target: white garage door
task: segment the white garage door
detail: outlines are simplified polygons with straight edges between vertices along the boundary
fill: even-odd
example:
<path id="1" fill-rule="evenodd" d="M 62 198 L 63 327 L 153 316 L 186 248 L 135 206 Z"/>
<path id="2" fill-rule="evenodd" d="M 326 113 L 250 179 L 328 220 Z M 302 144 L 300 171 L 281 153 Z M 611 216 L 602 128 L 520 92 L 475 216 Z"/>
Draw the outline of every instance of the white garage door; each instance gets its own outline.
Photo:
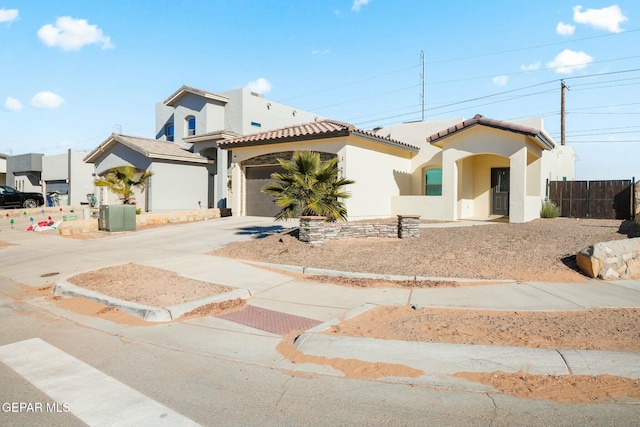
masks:
<path id="1" fill-rule="evenodd" d="M 275 204 L 271 196 L 262 193 L 261 189 L 266 185 L 272 181 L 271 174 L 275 172 L 285 172 L 281 166 L 256 166 L 256 167 L 246 167 L 246 197 L 247 215 L 252 216 L 263 216 L 274 217 L 280 211 L 280 207 Z"/>

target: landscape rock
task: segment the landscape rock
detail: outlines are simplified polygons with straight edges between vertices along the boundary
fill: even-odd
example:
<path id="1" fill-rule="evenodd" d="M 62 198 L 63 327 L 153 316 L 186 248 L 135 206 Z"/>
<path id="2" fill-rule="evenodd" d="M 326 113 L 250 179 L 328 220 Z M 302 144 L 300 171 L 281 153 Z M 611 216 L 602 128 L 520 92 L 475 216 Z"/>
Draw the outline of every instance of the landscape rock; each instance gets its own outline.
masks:
<path id="1" fill-rule="evenodd" d="M 577 263 L 582 272 L 592 278 L 609 279 L 640 279 L 640 238 L 632 238 L 628 239 L 597 243 L 587 247 L 580 251 L 576 256 Z"/>

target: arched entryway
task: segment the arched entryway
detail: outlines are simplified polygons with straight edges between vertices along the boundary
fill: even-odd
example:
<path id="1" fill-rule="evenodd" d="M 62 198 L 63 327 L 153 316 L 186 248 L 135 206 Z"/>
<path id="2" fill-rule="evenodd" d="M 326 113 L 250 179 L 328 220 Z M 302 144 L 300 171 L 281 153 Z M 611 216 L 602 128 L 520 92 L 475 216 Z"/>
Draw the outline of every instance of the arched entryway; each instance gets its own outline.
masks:
<path id="1" fill-rule="evenodd" d="M 457 182 L 457 219 L 485 219 L 496 216 L 509 216 L 510 190 L 510 158 L 495 154 L 475 154 L 456 161 L 458 177 Z"/>

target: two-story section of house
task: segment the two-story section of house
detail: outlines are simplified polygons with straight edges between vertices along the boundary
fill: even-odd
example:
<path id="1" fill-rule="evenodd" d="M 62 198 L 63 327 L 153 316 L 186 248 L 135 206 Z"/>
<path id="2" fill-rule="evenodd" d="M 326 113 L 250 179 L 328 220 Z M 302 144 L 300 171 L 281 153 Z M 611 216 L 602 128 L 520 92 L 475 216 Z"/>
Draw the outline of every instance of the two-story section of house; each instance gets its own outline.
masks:
<path id="1" fill-rule="evenodd" d="M 94 163 L 96 175 L 104 174 L 109 167 L 120 165 L 129 165 L 154 172 L 148 183 L 146 194 L 138 196 L 138 202 L 146 211 L 193 209 L 209 207 L 226 208 L 230 183 L 229 178 L 230 152 L 218 146 L 218 141 L 253 133 L 323 119 L 315 114 L 269 100 L 246 88 L 214 93 L 183 85 L 165 100 L 156 104 L 155 140 L 114 134 L 85 158 L 86 162 Z M 101 203 L 107 203 L 109 195 L 101 192 Z"/>
<path id="2" fill-rule="evenodd" d="M 218 93 L 212 93 L 187 86 L 183 86 L 164 101 L 156 105 L 156 139 L 172 142 L 188 150 L 199 154 L 212 161 L 208 166 L 208 203 L 210 207 L 226 208 L 230 175 L 228 168 L 230 164 L 230 152 L 219 147 L 218 141 L 225 139 L 290 125 L 320 120 L 318 115 L 269 100 L 247 88 L 241 88 Z"/>

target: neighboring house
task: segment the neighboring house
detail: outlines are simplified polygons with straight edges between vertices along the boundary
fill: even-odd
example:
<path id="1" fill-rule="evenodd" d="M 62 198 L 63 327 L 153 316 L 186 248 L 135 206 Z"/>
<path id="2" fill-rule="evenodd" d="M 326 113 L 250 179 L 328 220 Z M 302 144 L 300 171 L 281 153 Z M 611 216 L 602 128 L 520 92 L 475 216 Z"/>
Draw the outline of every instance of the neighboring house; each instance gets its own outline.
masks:
<path id="1" fill-rule="evenodd" d="M 216 94 L 187 86 L 183 86 L 164 101 L 156 105 L 156 139 L 150 139 L 119 135 L 113 135 L 103 142 L 85 158 L 86 162 L 93 163 L 96 176 L 104 175 L 109 167 L 129 165 L 154 172 L 149 181 L 149 190 L 143 210 L 152 211 L 190 209 L 213 207 L 226 208 L 229 183 L 229 153 L 217 145 L 219 141 L 262 130 L 267 130 L 288 125 L 318 120 L 317 115 L 268 100 L 246 88 L 237 89 Z M 104 195 L 102 199 L 104 204 L 109 196 Z"/>
<path id="2" fill-rule="evenodd" d="M 6 185 L 6 179 L 7 165 L 6 158 L 7 160 L 7 155 L 0 153 L 0 185 Z"/>
<path id="3" fill-rule="evenodd" d="M 353 195 L 344 201 L 350 218 L 386 217 L 398 214 L 418 214 L 424 218 L 441 220 L 484 219 L 496 216 L 508 216 L 511 222 L 525 222 L 539 217 L 541 202 L 546 198 L 546 179 L 573 179 L 575 155 L 570 147 L 558 147 L 544 129 L 541 119 L 518 122 L 505 122 L 488 119 L 479 115 L 467 121 L 458 119 L 435 122 L 416 122 L 373 131 L 360 130 L 347 123 L 330 120 L 317 121 L 219 141 L 218 147 L 232 151 L 232 209 L 235 215 L 258 215 L 271 216 L 280 209 L 259 190 L 270 180 L 271 173 L 283 170 L 276 159 L 289 159 L 294 150 L 307 150 L 323 153 L 324 157 L 338 156 L 341 173 L 356 182 L 345 189 Z"/>
<path id="4" fill-rule="evenodd" d="M 129 165 L 141 170 L 147 170 L 153 172 L 144 193 L 135 192 L 136 205 L 143 211 L 162 211 L 180 209 L 192 209 L 205 208 L 208 194 L 208 166 L 214 162 L 199 154 L 190 152 L 173 143 L 144 138 L 113 134 L 85 157 L 85 161 L 94 165 L 96 171 L 104 172 L 113 167 Z M 97 199 L 100 204 L 119 204 L 117 196 L 104 187 L 97 187 Z"/>
<path id="5" fill-rule="evenodd" d="M 42 185 L 42 162 L 43 154 L 35 153 L 29 153 L 18 155 L 7 157 L 7 164 L 6 181 L 7 185 L 15 188 L 20 191 L 27 192 L 43 192 Z"/>
<path id="6" fill-rule="evenodd" d="M 44 194 L 55 192 L 60 193 L 60 205 L 79 205 L 83 203 L 88 203 L 87 194 L 93 192 L 93 168 L 82 161 L 85 153 L 75 151 L 70 149 L 67 153 L 56 155 L 45 155 L 37 153 L 30 153 L 6 157 L 6 172 L 5 181 L 7 185 L 24 192 L 38 192 Z"/>
<path id="7" fill-rule="evenodd" d="M 93 182 L 93 167 L 82 160 L 87 153 L 74 151 L 70 149 L 66 153 L 57 155 L 45 155 L 42 159 L 42 171 L 43 193 L 49 194 L 56 191 L 61 196 L 60 205 L 77 205 L 89 203 L 88 194 L 93 193 L 94 189 Z"/>

